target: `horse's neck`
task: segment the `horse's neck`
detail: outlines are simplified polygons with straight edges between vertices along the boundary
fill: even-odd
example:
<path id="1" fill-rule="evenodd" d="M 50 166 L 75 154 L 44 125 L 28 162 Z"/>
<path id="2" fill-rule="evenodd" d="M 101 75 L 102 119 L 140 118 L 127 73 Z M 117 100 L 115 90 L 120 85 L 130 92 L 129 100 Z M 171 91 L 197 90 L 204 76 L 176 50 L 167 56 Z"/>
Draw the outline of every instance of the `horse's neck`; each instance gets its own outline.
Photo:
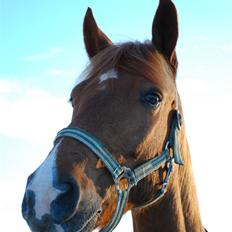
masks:
<path id="1" fill-rule="evenodd" d="M 160 232 L 199 232 L 204 231 L 201 221 L 198 205 L 198 203 L 194 181 L 191 167 L 191 163 L 188 145 L 186 139 L 184 139 L 184 142 L 181 147 L 183 157 L 185 164 L 179 168 L 175 168 L 174 172 L 175 172 L 172 178 L 172 182 L 168 186 L 168 191 L 162 200 L 158 203 L 146 209 L 136 210 L 132 211 L 133 219 L 134 232 L 145 232 L 149 231 Z"/>

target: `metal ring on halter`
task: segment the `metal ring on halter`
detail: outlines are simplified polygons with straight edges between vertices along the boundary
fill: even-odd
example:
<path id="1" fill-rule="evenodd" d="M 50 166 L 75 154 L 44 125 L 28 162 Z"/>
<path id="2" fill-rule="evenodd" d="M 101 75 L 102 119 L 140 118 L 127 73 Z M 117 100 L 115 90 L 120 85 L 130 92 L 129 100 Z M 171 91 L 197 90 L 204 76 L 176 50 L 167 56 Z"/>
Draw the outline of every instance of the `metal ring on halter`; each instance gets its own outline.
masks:
<path id="1" fill-rule="evenodd" d="M 122 169 L 123 169 L 123 173 L 116 179 L 114 180 L 116 188 L 122 190 L 120 191 L 130 190 L 133 186 L 137 185 L 137 181 L 136 177 L 134 173 L 130 168 L 123 166 Z M 120 183 L 123 182 L 121 181 L 128 182 L 126 183 Z M 125 187 L 123 187 L 124 184 L 127 186 Z"/>

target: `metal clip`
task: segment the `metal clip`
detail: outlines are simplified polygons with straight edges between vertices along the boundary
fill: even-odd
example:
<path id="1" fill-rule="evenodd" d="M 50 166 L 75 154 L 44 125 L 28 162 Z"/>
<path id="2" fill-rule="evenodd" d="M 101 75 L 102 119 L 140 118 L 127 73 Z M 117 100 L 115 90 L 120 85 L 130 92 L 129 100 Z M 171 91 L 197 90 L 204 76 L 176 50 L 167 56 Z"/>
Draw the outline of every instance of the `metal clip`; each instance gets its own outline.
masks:
<path id="1" fill-rule="evenodd" d="M 130 190 L 133 186 L 137 185 L 137 181 L 134 173 L 131 169 L 124 166 L 121 168 L 123 169 L 123 173 L 115 180 L 115 185 L 117 189 L 117 190 L 122 191 L 126 191 Z"/>
<path id="2" fill-rule="evenodd" d="M 160 194 L 162 194 L 166 192 L 166 188 L 170 178 L 170 175 L 173 170 L 173 166 L 174 158 L 171 158 L 168 162 L 167 160 L 166 169 L 166 175 L 164 180 L 162 184 L 162 188 L 160 190 Z"/>

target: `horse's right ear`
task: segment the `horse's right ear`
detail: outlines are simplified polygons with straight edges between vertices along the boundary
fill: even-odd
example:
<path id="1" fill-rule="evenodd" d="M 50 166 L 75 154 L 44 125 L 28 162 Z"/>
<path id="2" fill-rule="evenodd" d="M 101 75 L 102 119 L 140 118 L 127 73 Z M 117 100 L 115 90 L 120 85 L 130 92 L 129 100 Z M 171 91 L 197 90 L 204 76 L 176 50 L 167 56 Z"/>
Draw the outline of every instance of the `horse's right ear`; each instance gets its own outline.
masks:
<path id="1" fill-rule="evenodd" d="M 156 13 L 154 19 L 152 27 L 152 41 L 154 45 L 158 50 L 158 51 L 166 57 L 172 65 L 172 66 L 176 67 L 177 63 L 175 49 L 178 37 L 178 25 L 177 12 L 175 6 L 171 0 L 159 0 L 159 5 Z"/>
<path id="2" fill-rule="evenodd" d="M 99 52 L 112 44 L 111 40 L 99 29 L 92 13 L 92 9 L 88 8 L 84 19 L 83 30 L 85 46 L 89 57 L 91 58 L 97 54 Z"/>

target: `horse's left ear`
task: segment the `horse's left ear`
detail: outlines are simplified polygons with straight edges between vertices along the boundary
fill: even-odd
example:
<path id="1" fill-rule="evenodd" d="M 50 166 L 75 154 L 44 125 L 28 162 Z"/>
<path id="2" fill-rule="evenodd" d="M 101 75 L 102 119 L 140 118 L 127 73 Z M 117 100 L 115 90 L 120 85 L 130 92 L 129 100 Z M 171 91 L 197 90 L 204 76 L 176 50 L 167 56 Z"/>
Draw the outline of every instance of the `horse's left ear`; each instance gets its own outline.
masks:
<path id="1" fill-rule="evenodd" d="M 93 15 L 91 8 L 88 8 L 84 19 L 83 30 L 85 46 L 89 57 L 91 58 L 97 54 L 99 52 L 112 44 L 111 40 L 101 31 L 98 27 Z"/>
<path id="2" fill-rule="evenodd" d="M 175 6 L 171 0 L 160 0 L 158 8 L 153 21 L 152 30 L 152 42 L 160 53 L 162 53 L 169 61 L 174 68 L 178 67 L 177 66 L 177 62 L 175 50 L 176 45 L 178 37 L 178 25 L 177 12 Z"/>

